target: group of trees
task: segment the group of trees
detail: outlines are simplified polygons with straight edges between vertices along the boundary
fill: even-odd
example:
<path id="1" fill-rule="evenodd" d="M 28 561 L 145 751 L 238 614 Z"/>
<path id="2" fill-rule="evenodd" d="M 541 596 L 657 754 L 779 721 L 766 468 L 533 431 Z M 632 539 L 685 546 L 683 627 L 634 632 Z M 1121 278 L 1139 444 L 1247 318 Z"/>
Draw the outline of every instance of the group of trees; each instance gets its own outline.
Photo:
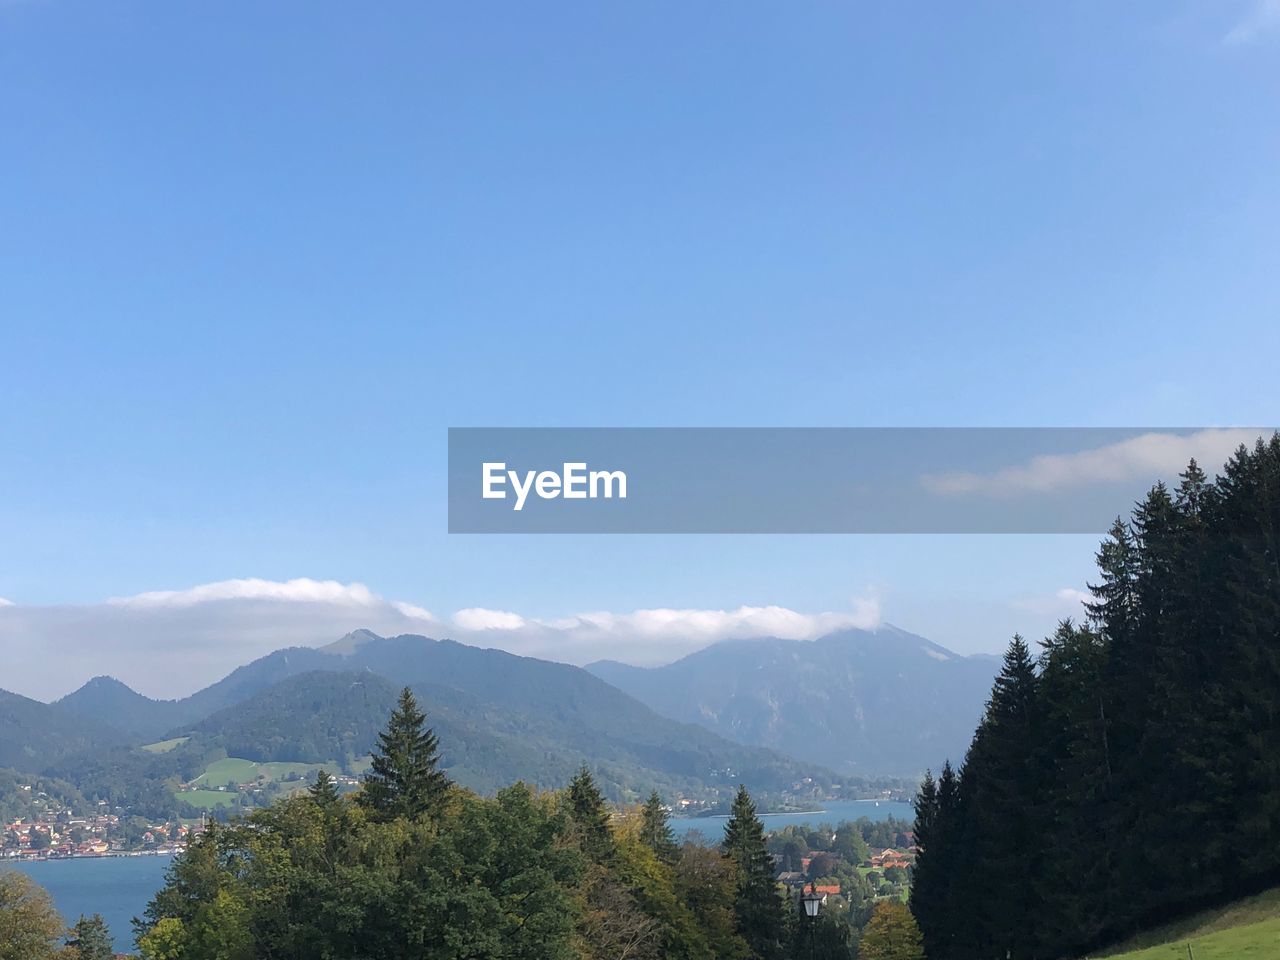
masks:
<path id="1" fill-rule="evenodd" d="M 1173 492 L 1158 484 L 1125 522 L 1118 520 L 1098 553 L 1099 579 L 1085 624 L 1063 622 L 1035 657 L 1021 637 L 1013 641 L 963 766 L 924 780 L 917 801 L 916 838 L 921 848 L 911 898 L 931 960 L 1007 957 L 1017 960 L 1068 956 L 1181 913 L 1280 881 L 1280 435 L 1249 450 L 1241 448 L 1213 482 L 1192 462 Z"/>
<path id="2" fill-rule="evenodd" d="M 847 912 L 846 920 L 855 927 L 864 927 L 873 904 L 883 897 L 900 897 L 907 887 L 909 879 L 907 869 L 895 866 L 882 871 L 863 867 L 874 851 L 907 846 L 910 842 L 907 835 L 912 829 L 912 823 L 892 817 L 876 821 L 861 817 L 854 821 L 843 821 L 837 824 L 791 825 L 771 833 L 767 842 L 776 864 L 783 871 L 805 872 L 807 881 L 825 886 L 839 885 Z"/>
<path id="3" fill-rule="evenodd" d="M 23 873 L 16 871 L 0 871 L 0 960 L 112 960 L 114 953 L 111 937 L 101 915 L 83 917 L 68 931 L 47 893 Z"/>
<path id="4" fill-rule="evenodd" d="M 636 809 L 619 813 L 610 806 L 585 766 L 562 791 L 540 793 L 520 782 L 487 799 L 451 784 L 438 768 L 437 742 L 408 689 L 383 733 L 363 789 L 343 796 L 323 772 L 307 792 L 203 833 L 177 861 L 134 932 L 146 960 L 293 960 L 494 958 L 536 960 L 775 960 L 800 955 L 822 960 L 853 960 L 848 924 L 807 920 L 796 901 L 779 894 L 762 824 L 746 788 L 739 789 L 722 844 L 676 843 L 658 794 Z M 896 947 L 902 917 L 885 916 L 871 939 L 893 947 L 875 957 L 919 958 Z"/>

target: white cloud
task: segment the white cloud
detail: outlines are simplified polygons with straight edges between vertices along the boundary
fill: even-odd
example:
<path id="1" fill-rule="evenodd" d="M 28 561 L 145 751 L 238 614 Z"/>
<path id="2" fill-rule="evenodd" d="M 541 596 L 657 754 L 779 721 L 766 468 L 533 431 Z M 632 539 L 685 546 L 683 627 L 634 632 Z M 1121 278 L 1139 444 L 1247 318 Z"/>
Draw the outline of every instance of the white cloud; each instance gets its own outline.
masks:
<path id="1" fill-rule="evenodd" d="M 254 578 L 219 581 L 182 590 L 154 591 L 126 597 L 109 598 L 107 602 L 111 605 L 141 607 L 182 607 L 214 601 L 255 599 L 313 603 L 334 603 L 369 606 L 382 601 L 363 584 L 357 583 L 344 584 L 331 580 L 319 581 L 307 578 L 298 578 L 283 582 Z"/>
<path id="2" fill-rule="evenodd" d="M 606 657 L 646 665 L 666 662 L 723 639 L 770 636 L 803 641 L 849 627 L 872 629 L 880 624 L 880 606 L 874 597 L 855 599 L 847 612 L 804 613 L 778 606 L 743 606 L 735 609 L 657 608 L 622 612 L 594 611 L 543 620 L 499 609 L 471 608 L 456 611 L 446 624 L 416 604 L 384 599 L 363 584 L 301 579 L 280 582 L 261 579 L 228 580 L 179 590 L 153 591 L 88 605 L 6 606 L 0 620 L 0 655 L 7 665 L 0 687 L 46 700 L 63 695 L 96 674 L 111 674 L 150 697 L 185 696 L 258 657 L 288 646 L 323 646 L 356 629 L 365 628 L 382 635 L 413 633 L 503 649 L 514 653 L 579 664 Z"/>
<path id="3" fill-rule="evenodd" d="M 963 472 L 926 475 L 921 478 L 922 485 L 932 492 L 945 495 L 970 495 L 1007 496 L 1031 493 L 1049 493 L 1093 484 L 1152 479 L 1177 475 L 1193 457 L 1210 473 L 1226 460 L 1240 444 L 1252 445 L 1259 437 L 1258 431 L 1243 429 L 1208 429 L 1185 435 L 1166 433 L 1148 433 L 1094 449 L 1074 453 L 1037 456 L 1025 464 L 986 474 Z"/>
<path id="4" fill-rule="evenodd" d="M 1280 29 L 1280 0 L 1254 0 L 1249 12 L 1224 36 L 1224 42 L 1230 45 L 1237 45 L 1255 42 Z"/>
<path id="5" fill-rule="evenodd" d="M 470 631 L 502 630 L 507 631 L 520 629 L 526 625 L 525 619 L 519 615 L 512 612 L 479 608 L 468 608 L 457 611 L 452 618 L 452 622 L 463 630 Z"/>
<path id="6" fill-rule="evenodd" d="M 14 602 L 3 597 L 0 597 L 0 607 L 4 607 L 15 606 Z"/>
<path id="7" fill-rule="evenodd" d="M 839 630 L 851 628 L 873 629 L 881 623 L 880 604 L 875 596 L 854 599 L 849 612 L 804 613 L 778 606 L 743 606 L 735 609 L 653 608 L 625 612 L 593 611 L 546 619 L 528 618 L 514 612 L 473 608 L 459 611 L 452 616 L 456 639 L 501 647 L 511 652 L 581 664 L 597 659 L 613 658 L 640 665 L 664 663 L 721 640 L 765 636 L 797 640 L 812 639 Z"/>
<path id="8" fill-rule="evenodd" d="M 604 612 L 586 613 L 550 622 L 543 625 L 572 634 L 576 632 L 600 633 L 605 632 L 624 633 L 643 639 L 696 638 L 711 641 L 736 637 L 771 636 L 786 639 L 809 639 L 847 627 L 873 628 L 879 623 L 879 603 L 873 599 L 855 600 L 855 611 L 846 614 L 828 613 L 806 614 L 778 606 L 757 607 L 745 606 L 732 610 L 682 609 L 644 609 L 622 614 Z"/>
<path id="9" fill-rule="evenodd" d="M 414 619 L 428 621 L 434 621 L 436 618 L 427 610 L 420 606 L 400 601 L 393 601 L 391 605 L 396 610 L 405 616 Z"/>

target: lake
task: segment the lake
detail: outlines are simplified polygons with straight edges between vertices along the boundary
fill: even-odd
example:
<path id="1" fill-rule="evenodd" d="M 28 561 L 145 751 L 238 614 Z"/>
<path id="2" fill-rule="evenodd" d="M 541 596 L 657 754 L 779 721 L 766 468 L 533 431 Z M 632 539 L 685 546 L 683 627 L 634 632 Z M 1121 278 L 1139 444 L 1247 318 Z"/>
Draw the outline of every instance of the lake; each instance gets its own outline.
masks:
<path id="1" fill-rule="evenodd" d="M 117 952 L 133 949 L 132 918 L 141 914 L 152 897 L 164 883 L 164 874 L 172 859 L 167 856 L 83 858 L 4 864 L 0 868 L 21 870 L 46 889 L 69 926 L 82 915 L 101 914 L 113 935 Z"/>
<path id="2" fill-rule="evenodd" d="M 151 898 L 163 884 L 165 872 L 171 861 L 170 857 L 146 856 L 138 857 L 78 858 L 6 865 L 25 872 L 48 891 L 68 924 L 74 923 L 83 914 L 101 913 L 115 938 L 117 951 L 133 949 L 131 919 L 141 914 Z M 808 813 L 765 814 L 761 817 L 767 832 L 793 825 L 835 824 L 864 817 L 878 821 L 894 817 L 912 821 L 915 813 L 910 803 L 889 801 L 834 801 L 823 804 L 822 810 Z M 672 830 L 678 839 L 698 831 L 709 842 L 719 842 L 727 817 L 702 818 L 671 818 Z"/>
<path id="3" fill-rule="evenodd" d="M 804 813 L 762 814 L 761 819 L 767 832 L 776 831 L 785 827 L 797 825 L 814 826 L 823 823 L 834 825 L 842 821 L 853 821 L 863 817 L 880 822 L 891 817 L 912 821 L 915 815 L 912 804 L 899 801 L 852 800 L 825 802 L 819 811 Z M 716 842 L 721 839 L 727 816 L 697 818 L 671 818 L 672 831 L 678 839 L 694 832 L 700 832 L 706 840 Z"/>

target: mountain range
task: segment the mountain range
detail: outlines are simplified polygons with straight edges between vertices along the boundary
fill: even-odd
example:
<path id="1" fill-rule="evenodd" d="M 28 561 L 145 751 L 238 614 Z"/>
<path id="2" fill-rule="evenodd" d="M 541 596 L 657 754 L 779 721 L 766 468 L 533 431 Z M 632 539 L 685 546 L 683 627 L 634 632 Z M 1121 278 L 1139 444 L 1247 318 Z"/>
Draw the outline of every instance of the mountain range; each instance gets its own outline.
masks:
<path id="1" fill-rule="evenodd" d="M 359 630 L 326 647 L 285 648 L 238 668 L 221 680 L 181 700 L 152 700 L 110 677 L 97 677 L 52 705 L 0 692 L 0 766 L 61 777 L 91 796 L 118 802 L 141 796 L 156 804 L 221 755 L 261 762 L 331 763 L 353 771 L 372 748 L 401 686 L 412 686 L 440 739 L 443 764 L 455 780 L 485 792 L 519 779 L 559 787 L 582 762 L 591 766 L 612 798 L 633 800 L 656 788 L 667 794 L 718 796 L 740 782 L 765 793 L 785 791 L 807 780 L 816 791 L 884 774 L 913 777 L 948 756 L 958 759 L 981 711 L 997 663 L 994 657 L 962 657 L 904 631 L 887 628 L 876 631 L 846 631 L 813 641 L 767 639 L 719 643 L 667 666 L 647 669 L 606 661 L 583 668 L 414 635 L 386 637 Z"/>
<path id="2" fill-rule="evenodd" d="M 809 641 L 758 639 L 727 641 L 711 646 L 662 667 L 641 668 L 610 661 L 592 663 L 586 669 L 667 717 L 697 724 L 740 743 L 777 749 L 803 760 L 823 763 L 842 773 L 917 776 L 927 768 L 938 769 L 945 758 L 959 763 L 976 727 L 1000 662 L 995 656 L 960 656 L 926 639 L 888 625 L 873 631 L 850 629 Z"/>

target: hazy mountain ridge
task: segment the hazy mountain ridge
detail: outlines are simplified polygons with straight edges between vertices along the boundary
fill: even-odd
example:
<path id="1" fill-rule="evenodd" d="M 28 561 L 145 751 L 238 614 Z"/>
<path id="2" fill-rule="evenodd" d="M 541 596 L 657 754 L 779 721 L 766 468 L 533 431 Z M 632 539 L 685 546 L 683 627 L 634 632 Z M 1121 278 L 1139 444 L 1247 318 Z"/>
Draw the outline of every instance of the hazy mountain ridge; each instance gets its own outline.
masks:
<path id="1" fill-rule="evenodd" d="M 992 656 L 961 656 L 918 635 L 887 626 L 875 631 L 845 630 L 807 642 L 772 638 L 729 641 L 710 646 L 663 667 L 641 668 L 604 660 L 585 668 L 669 717 L 695 723 L 742 743 L 779 749 L 804 760 L 822 763 L 844 773 L 916 775 L 928 767 L 937 768 L 945 758 L 960 761 L 979 718 L 1000 661 Z"/>
<path id="2" fill-rule="evenodd" d="M 287 648 L 257 659 L 189 697 L 176 701 L 153 701 L 108 678 L 97 678 L 52 706 L 30 702 L 64 721 L 69 742 L 46 762 L 28 755 L 28 768 L 67 775 L 75 769 L 77 749 L 95 746 L 82 739 L 84 732 L 118 715 L 133 736 L 112 738 L 103 745 L 116 747 L 84 758 L 84 767 L 109 777 L 116 792 L 129 780 L 125 767 L 153 779 L 157 772 L 180 770 L 218 749 L 257 760 L 347 761 L 371 748 L 399 686 L 412 685 L 437 728 L 446 765 L 461 783 L 486 791 L 518 779 L 558 787 L 583 762 L 595 768 L 612 796 L 632 799 L 655 787 L 684 794 L 730 787 L 741 780 L 767 791 L 781 791 L 807 776 L 831 783 L 842 779 L 818 762 L 800 762 L 780 752 L 745 745 L 663 716 L 582 668 L 413 635 L 385 638 L 360 630 L 324 648 Z M 193 739 L 171 755 L 123 760 L 127 745 L 187 736 Z"/>
<path id="3" fill-rule="evenodd" d="M 812 641 L 740 640 L 716 644 L 664 667 L 645 669 L 602 661 L 586 669 L 412 634 L 385 638 L 362 629 L 321 648 L 286 647 L 241 667 L 181 701 L 150 700 L 112 678 L 96 678 L 54 704 L 0 695 L 0 764 L 75 780 L 76 770 L 117 797 L 129 795 L 130 783 L 147 781 L 149 798 L 164 796 L 160 781 L 187 775 L 219 751 L 260 761 L 349 762 L 369 751 L 400 686 L 413 686 L 438 733 L 445 765 L 459 782 L 485 792 L 517 779 L 557 787 L 584 761 L 597 770 L 611 796 L 630 799 L 653 788 L 688 795 L 745 782 L 757 790 L 777 791 L 808 776 L 830 783 L 855 775 L 913 775 L 947 757 L 958 760 L 979 715 L 997 665 L 994 657 L 962 657 L 906 631 L 887 628 L 877 631 L 845 631 Z M 153 756 L 130 748 L 175 736 L 193 738 L 172 754 Z"/>

